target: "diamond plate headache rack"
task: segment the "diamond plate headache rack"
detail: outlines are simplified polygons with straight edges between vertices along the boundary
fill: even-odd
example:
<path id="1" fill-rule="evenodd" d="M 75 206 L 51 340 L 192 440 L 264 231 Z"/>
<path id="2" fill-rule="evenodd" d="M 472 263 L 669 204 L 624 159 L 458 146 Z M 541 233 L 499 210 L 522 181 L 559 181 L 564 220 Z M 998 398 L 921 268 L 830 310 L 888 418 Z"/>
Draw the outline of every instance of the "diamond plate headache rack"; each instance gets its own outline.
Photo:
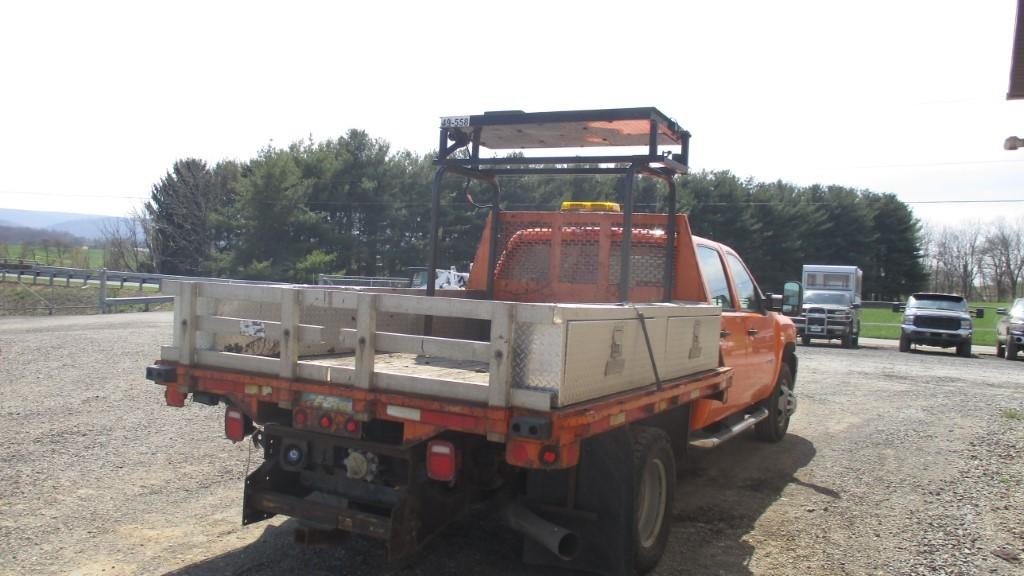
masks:
<path id="1" fill-rule="evenodd" d="M 443 117 L 441 121 L 438 154 L 435 164 L 448 167 L 454 171 L 473 170 L 481 176 L 513 174 L 565 174 L 626 173 L 627 169 L 623 164 L 640 165 L 664 175 L 687 172 L 690 133 L 655 107 L 544 112 L 500 111 L 476 115 Z M 609 148 L 622 146 L 647 147 L 647 154 L 599 154 L 593 155 L 480 158 L 480 147 L 496 151 L 533 149 L 584 148 Z M 659 146 L 678 146 L 678 152 L 670 150 L 659 152 Z M 468 147 L 468 153 L 453 157 L 456 152 Z"/>

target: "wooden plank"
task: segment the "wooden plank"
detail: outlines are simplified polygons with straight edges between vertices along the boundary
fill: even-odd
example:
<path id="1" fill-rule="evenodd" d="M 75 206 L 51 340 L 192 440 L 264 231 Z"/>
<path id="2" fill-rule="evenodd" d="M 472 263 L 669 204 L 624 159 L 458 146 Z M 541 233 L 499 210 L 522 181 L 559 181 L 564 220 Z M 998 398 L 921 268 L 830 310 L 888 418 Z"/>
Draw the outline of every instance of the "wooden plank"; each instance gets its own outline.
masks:
<path id="1" fill-rule="evenodd" d="M 281 319 L 280 356 L 279 373 L 280 377 L 293 380 L 296 376 L 296 365 L 298 360 L 299 344 L 299 325 L 301 309 L 299 289 L 287 287 L 280 292 L 281 298 Z"/>
<path id="2" fill-rule="evenodd" d="M 462 360 L 489 362 L 490 358 L 490 345 L 485 342 L 383 332 L 377 332 L 375 344 L 377 351 L 395 352 L 427 355 Z"/>
<path id="3" fill-rule="evenodd" d="M 300 360 L 297 363 L 296 374 L 299 379 L 312 381 L 320 383 L 324 383 L 329 382 L 330 370 L 330 366 Z"/>
<path id="4" fill-rule="evenodd" d="M 494 301 L 469 300 L 456 298 L 416 296 L 392 294 L 380 294 L 379 311 L 384 312 L 420 315 L 481 319 L 488 320 L 492 318 Z"/>
<path id="5" fill-rule="evenodd" d="M 272 375 L 279 375 L 279 360 L 275 358 L 213 351 L 209 350 L 197 350 L 196 355 L 197 363 L 205 367 L 213 367 L 244 372 L 251 372 Z"/>
<path id="6" fill-rule="evenodd" d="M 373 384 L 375 353 L 376 320 L 380 295 L 376 294 L 359 294 L 357 301 L 357 337 L 355 353 L 356 386 L 368 390 Z"/>
<path id="7" fill-rule="evenodd" d="M 514 303 L 516 320 L 518 322 L 545 324 L 550 324 L 562 321 L 558 315 L 558 309 L 556 305 L 548 304 L 522 303 Z"/>
<path id="8" fill-rule="evenodd" d="M 266 303 L 280 303 L 282 297 L 280 291 L 289 287 L 285 286 L 268 286 L 245 284 L 207 283 L 198 283 L 200 296 L 225 300 L 239 300 Z"/>
<path id="9" fill-rule="evenodd" d="M 329 382 L 331 383 L 347 385 L 354 385 L 355 383 L 356 372 L 354 368 L 345 366 L 329 366 Z"/>
<path id="10" fill-rule="evenodd" d="M 180 351 L 180 363 L 189 366 L 193 365 L 195 357 L 196 310 L 197 292 L 198 288 L 195 283 L 183 283 L 181 287 L 175 308 L 175 325 L 176 335 L 175 342 L 178 346 Z"/>
<path id="11" fill-rule="evenodd" d="M 358 330 L 356 329 L 345 328 L 340 330 L 338 337 L 338 343 L 341 350 L 355 350 L 358 344 Z"/>
<path id="12" fill-rule="evenodd" d="M 242 321 L 259 322 L 263 325 L 265 333 L 264 337 L 268 339 L 280 339 L 282 330 L 280 322 L 273 321 L 255 320 L 223 316 L 197 316 L 197 331 L 220 334 L 245 335 L 241 330 Z M 299 343 L 320 343 L 328 339 L 324 334 L 324 327 L 315 325 L 300 324 L 298 327 Z"/>
<path id="13" fill-rule="evenodd" d="M 161 360 L 171 362 L 179 362 L 179 348 L 172 346 L 160 346 L 160 356 Z"/>
<path id="14" fill-rule="evenodd" d="M 489 369 L 488 404 L 493 407 L 507 407 L 509 403 L 509 393 L 511 378 L 511 366 L 512 362 L 511 345 L 514 327 L 514 307 L 507 303 L 493 303 L 494 309 L 494 315 L 491 321 L 490 343 L 491 347 L 491 353 Z"/>
<path id="15" fill-rule="evenodd" d="M 378 390 L 413 394 L 431 397 L 485 404 L 488 400 L 488 386 L 461 381 L 423 377 L 386 372 L 376 372 L 375 377 L 375 386 Z"/>
<path id="16" fill-rule="evenodd" d="M 331 289 L 317 289 L 305 288 L 301 290 L 301 302 L 303 306 L 310 306 L 325 307 L 345 309 L 355 309 L 357 300 L 357 292 L 349 290 Z"/>

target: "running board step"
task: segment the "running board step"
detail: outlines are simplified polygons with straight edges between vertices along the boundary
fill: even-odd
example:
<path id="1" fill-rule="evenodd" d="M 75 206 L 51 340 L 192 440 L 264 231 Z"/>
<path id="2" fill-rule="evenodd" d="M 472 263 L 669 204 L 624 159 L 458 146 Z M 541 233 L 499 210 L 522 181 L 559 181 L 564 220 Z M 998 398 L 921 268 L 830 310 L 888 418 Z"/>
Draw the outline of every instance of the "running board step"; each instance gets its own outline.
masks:
<path id="1" fill-rule="evenodd" d="M 768 417 L 769 413 L 766 409 L 760 408 L 754 413 L 745 415 L 741 421 L 732 425 L 718 433 L 714 435 L 703 436 L 693 439 L 688 443 L 692 446 L 702 448 L 713 448 L 741 433 L 749 429 L 762 420 Z"/>

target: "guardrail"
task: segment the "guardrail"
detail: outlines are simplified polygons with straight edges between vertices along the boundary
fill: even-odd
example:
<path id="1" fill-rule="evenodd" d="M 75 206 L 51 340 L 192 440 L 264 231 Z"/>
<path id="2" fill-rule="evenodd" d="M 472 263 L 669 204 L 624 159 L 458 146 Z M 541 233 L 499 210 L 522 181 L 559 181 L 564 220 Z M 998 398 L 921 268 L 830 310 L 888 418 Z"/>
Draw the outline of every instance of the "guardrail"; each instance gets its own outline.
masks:
<path id="1" fill-rule="evenodd" d="M 126 284 L 137 285 L 140 291 L 145 286 L 152 286 L 162 291 L 165 281 L 197 281 L 213 283 L 262 285 L 286 285 L 286 283 L 263 281 L 216 278 L 196 277 L 137 272 L 50 266 L 42 265 L 34 261 L 7 259 L 0 259 L 0 282 L 12 279 L 20 284 L 27 284 L 22 279 L 31 278 L 31 285 L 38 285 L 41 278 L 46 285 L 53 286 L 58 281 L 62 281 L 66 287 L 70 287 L 73 280 L 80 281 L 82 285 L 97 284 L 99 288 L 96 308 L 101 313 L 107 313 L 113 308 L 125 305 L 142 304 L 148 312 L 149 305 L 169 302 L 173 302 L 174 297 L 169 295 L 113 298 L 107 297 L 108 289 L 112 283 L 123 289 Z M 51 316 L 56 307 L 41 297 L 45 305 L 32 308 L 48 310 Z"/>
<path id="2" fill-rule="evenodd" d="M 409 288 L 411 284 L 411 278 L 389 277 L 355 276 L 320 274 L 318 277 L 318 285 L 327 285 L 357 287 L 377 287 L 400 288 Z"/>

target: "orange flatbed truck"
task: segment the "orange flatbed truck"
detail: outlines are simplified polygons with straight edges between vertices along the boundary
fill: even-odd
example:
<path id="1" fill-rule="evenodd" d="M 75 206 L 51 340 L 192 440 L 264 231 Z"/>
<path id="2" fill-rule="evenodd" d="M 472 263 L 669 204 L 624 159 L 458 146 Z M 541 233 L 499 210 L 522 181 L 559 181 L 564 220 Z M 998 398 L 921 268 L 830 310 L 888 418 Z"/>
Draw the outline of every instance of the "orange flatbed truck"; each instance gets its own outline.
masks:
<path id="1" fill-rule="evenodd" d="M 431 277 L 423 290 L 177 282 L 164 287 L 175 294 L 174 342 L 147 371 L 147 378 L 163 386 L 167 405 L 225 403 L 225 435 L 236 443 L 248 437 L 263 450 L 263 464 L 244 481 L 243 525 L 281 514 L 299 519 L 296 539 L 312 544 L 347 531 L 382 539 L 392 559 L 406 558 L 476 501 L 492 500 L 507 524 L 523 534 L 524 561 L 604 574 L 645 573 L 658 564 L 668 538 L 677 464 L 689 447 L 710 448 L 752 427 L 763 441 L 781 441 L 795 407 L 795 329 L 787 316 L 800 313 L 801 284 L 788 282 L 781 295 L 763 294 L 739 256 L 726 246 L 692 235 L 685 215 L 676 214 L 675 177 L 686 173 L 690 134 L 654 107 L 537 113 L 507 112 L 443 118 L 433 187 L 428 275 L 439 266 L 440 201 L 446 174 L 481 182 L 493 191 L 488 212 L 466 290 L 437 290 Z M 624 203 L 568 202 L 557 212 L 502 211 L 500 178 L 510 174 L 621 174 Z M 633 181 L 643 175 L 666 183 L 668 214 L 640 214 L 633 211 Z M 481 148 L 497 151 L 563 148 L 606 151 L 641 150 L 640 154 L 481 157 Z"/>

